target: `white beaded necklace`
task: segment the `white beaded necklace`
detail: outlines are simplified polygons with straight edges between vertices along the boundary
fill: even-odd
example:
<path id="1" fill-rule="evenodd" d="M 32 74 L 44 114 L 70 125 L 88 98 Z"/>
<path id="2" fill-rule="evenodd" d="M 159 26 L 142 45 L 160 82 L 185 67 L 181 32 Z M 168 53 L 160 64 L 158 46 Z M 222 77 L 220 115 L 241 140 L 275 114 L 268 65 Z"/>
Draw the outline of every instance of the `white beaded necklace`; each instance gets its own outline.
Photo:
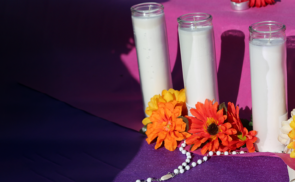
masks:
<path id="1" fill-rule="evenodd" d="M 186 159 L 176 170 L 175 168 L 173 172 L 167 172 L 169 173 L 165 175 L 160 178 L 149 178 L 145 180 L 141 180 L 139 179 L 135 181 L 137 182 L 141 182 L 164 181 L 168 180 L 176 176 L 176 175 L 184 173 L 186 171 L 190 170 L 191 167 L 195 167 L 198 165 L 202 164 L 202 163 L 207 161 L 209 156 L 211 156 L 210 157 L 214 155 L 214 153 L 218 156 L 223 154 L 224 155 L 228 155 L 232 154 L 233 155 L 238 154 L 242 154 L 247 153 L 243 151 L 237 152 L 236 151 L 230 152 L 226 152 L 228 151 L 222 152 L 218 151 L 214 152 L 212 151 L 208 152 L 207 156 L 204 156 L 202 160 L 200 158 L 197 162 L 191 162 L 192 157 L 190 152 L 184 149 L 186 145 L 186 141 L 184 139 L 184 141 L 179 148 L 179 150 L 182 154 L 186 155 Z"/>

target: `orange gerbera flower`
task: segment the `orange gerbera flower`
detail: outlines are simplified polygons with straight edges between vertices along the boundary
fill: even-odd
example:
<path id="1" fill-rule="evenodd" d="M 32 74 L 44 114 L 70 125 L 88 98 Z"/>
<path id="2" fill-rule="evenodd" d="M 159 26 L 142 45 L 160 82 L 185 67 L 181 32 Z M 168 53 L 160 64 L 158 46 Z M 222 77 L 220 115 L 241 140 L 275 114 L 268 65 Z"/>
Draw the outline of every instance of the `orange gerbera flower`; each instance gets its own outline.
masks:
<path id="1" fill-rule="evenodd" d="M 196 117 L 188 117 L 191 124 L 191 128 L 188 132 L 193 135 L 186 140 L 187 144 L 193 144 L 193 147 L 190 149 L 193 151 L 200 147 L 202 143 L 206 144 L 201 148 L 201 153 L 204 154 L 208 151 L 215 151 L 219 150 L 220 143 L 219 138 L 222 142 L 222 146 L 228 146 L 232 139 L 229 135 L 236 134 L 236 130 L 232 128 L 230 123 L 224 123 L 227 117 L 226 115 L 223 115 L 223 109 L 217 111 L 218 105 L 216 101 L 213 105 L 213 101 L 207 100 L 206 99 L 205 104 L 198 102 L 196 105 L 196 109 L 191 109 L 191 114 Z"/>
<path id="2" fill-rule="evenodd" d="M 227 112 L 229 124 L 230 122 L 232 125 L 237 131 L 238 132 L 236 137 L 233 137 L 234 141 L 231 142 L 231 145 L 236 145 L 237 148 L 239 148 L 244 145 L 246 144 L 247 149 L 248 147 L 249 152 L 254 152 L 255 150 L 255 148 L 253 144 L 257 141 L 257 136 L 256 138 L 257 131 L 253 130 L 249 132 L 248 131 L 242 124 L 242 123 L 239 117 L 239 108 L 238 106 L 235 108 L 233 103 L 229 102 L 228 105 L 228 112 Z"/>
<path id="3" fill-rule="evenodd" d="M 152 114 L 150 117 L 151 123 L 147 125 L 147 129 L 146 134 L 148 138 L 146 140 L 149 144 L 156 138 L 157 138 L 157 142 L 155 146 L 155 149 L 159 148 L 162 144 L 164 141 L 164 144 L 165 148 L 171 151 L 175 150 L 177 146 L 177 141 L 180 141 L 190 136 L 190 134 L 186 132 L 185 131 L 186 127 L 186 123 L 180 118 L 177 117 L 181 116 L 182 109 L 182 105 L 178 103 L 176 102 L 178 101 L 172 101 L 167 103 L 159 102 L 158 105 L 158 109 L 152 112 Z"/>

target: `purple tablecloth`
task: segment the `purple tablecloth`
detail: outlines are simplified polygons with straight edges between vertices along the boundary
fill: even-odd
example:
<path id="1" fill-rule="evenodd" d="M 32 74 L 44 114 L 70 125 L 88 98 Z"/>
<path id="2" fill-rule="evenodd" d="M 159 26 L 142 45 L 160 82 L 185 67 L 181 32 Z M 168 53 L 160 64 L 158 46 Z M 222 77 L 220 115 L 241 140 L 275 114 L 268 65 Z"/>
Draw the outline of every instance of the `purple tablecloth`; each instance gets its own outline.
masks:
<path id="1" fill-rule="evenodd" d="M 0 156 L 0 182 L 21 182 L 25 181 L 34 182 L 74 182 L 107 182 L 111 181 L 122 182 L 128 182 L 149 177 L 160 177 L 172 171 L 184 161 L 185 157 L 177 150 L 171 153 L 164 148 L 154 151 L 154 144 L 148 145 L 145 141 L 145 136 L 139 133 L 79 110 L 45 95 L 18 84 L 1 84 L 0 95 L 0 141 L 1 145 Z M 203 164 L 171 179 L 170 181 L 241 181 L 263 181 L 288 182 L 287 166 L 280 158 L 270 157 L 213 157 Z M 192 160 L 196 161 L 201 156 L 195 155 Z"/>

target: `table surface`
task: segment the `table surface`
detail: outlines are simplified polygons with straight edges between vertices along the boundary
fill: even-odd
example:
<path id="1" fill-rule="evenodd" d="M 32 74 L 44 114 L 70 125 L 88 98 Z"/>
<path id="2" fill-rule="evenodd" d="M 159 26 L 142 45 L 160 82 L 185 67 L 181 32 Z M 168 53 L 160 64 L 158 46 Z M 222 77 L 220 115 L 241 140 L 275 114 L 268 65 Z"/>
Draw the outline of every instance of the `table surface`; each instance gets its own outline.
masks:
<path id="1" fill-rule="evenodd" d="M 169 152 L 162 148 L 154 151 L 154 144 L 147 145 L 145 137 L 136 131 L 142 126 L 141 121 L 144 117 L 137 64 L 130 13 L 130 6 L 144 1 L 140 0 L 117 0 L 103 1 L 85 0 L 81 1 L 61 0 L 57 1 L 43 0 L 2 0 L 0 4 L 0 130 L 0 139 L 2 146 L 0 152 L 0 181 L 8 182 L 23 181 L 84 181 L 114 181 L 123 182 L 162 176 L 183 162 L 184 158 L 179 152 Z M 178 42 L 176 17 L 191 12 L 206 12 L 212 14 L 215 34 L 216 58 L 218 69 L 218 80 L 220 101 L 231 101 L 240 106 L 242 118 L 251 119 L 251 95 L 248 41 L 248 26 L 253 23 L 265 20 L 276 20 L 286 24 L 287 45 L 288 93 L 292 93 L 295 87 L 292 82 L 295 78 L 295 25 L 293 20 L 295 16 L 295 3 L 291 0 L 282 0 L 273 5 L 262 8 L 252 8 L 243 12 L 235 12 L 230 9 L 229 1 L 214 0 L 210 1 L 202 0 L 162 0 L 157 2 L 164 3 L 173 83 L 175 89 L 183 89 L 183 82 Z M 174 181 L 288 181 L 287 167 L 280 158 L 263 156 L 251 157 L 229 157 L 214 157 L 202 165 L 172 179 Z M 295 94 L 288 94 L 288 105 L 290 109 L 295 108 Z M 193 161 L 197 160 L 201 156 L 194 156 Z"/>
<path id="2" fill-rule="evenodd" d="M 133 130 L 118 125 L 73 107 L 44 94 L 17 83 L 8 83 L 5 88 L 1 85 L 0 98 L 0 141 L 1 145 L 0 156 L 0 181 L 7 182 L 28 181 L 35 182 L 48 181 L 106 182 L 110 181 L 123 182 L 135 181 L 137 179 L 145 179 L 149 177 L 160 177 L 172 171 L 183 162 L 185 157 L 177 150 L 173 152 L 168 151 L 163 147 L 158 150 L 153 149 L 155 144 L 148 145 L 145 140 L 145 136 Z M 229 156 L 225 157 L 213 157 L 205 163 L 171 179 L 170 181 L 253 181 L 259 182 L 264 181 L 287 182 L 288 178 L 287 167 L 281 159 L 276 157 L 238 157 Z M 194 155 L 192 161 L 196 161 L 202 156 Z"/>

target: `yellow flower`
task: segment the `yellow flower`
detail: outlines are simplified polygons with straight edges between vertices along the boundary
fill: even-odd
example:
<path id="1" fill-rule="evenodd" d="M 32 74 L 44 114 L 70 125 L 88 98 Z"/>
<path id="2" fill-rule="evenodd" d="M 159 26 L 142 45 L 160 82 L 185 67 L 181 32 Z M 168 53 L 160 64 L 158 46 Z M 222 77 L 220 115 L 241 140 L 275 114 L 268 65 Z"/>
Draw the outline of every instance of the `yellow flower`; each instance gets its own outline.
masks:
<path id="1" fill-rule="evenodd" d="M 292 116 L 293 119 L 290 124 L 290 127 L 293 129 L 289 132 L 288 136 L 290 137 L 291 141 L 287 147 L 287 148 L 292 149 L 292 151 L 290 155 L 291 158 L 295 158 L 295 115 Z"/>
<path id="2" fill-rule="evenodd" d="M 291 158 L 295 158 L 295 141 L 291 142 L 287 147 L 287 148 L 292 149 L 293 149 L 290 155 Z M 294 131 L 294 130 L 293 129 L 293 131 Z"/>
<path id="3" fill-rule="evenodd" d="M 292 139 L 295 140 L 295 116 L 292 117 L 293 119 L 290 124 L 290 127 L 293 129 L 289 132 L 288 136 Z"/>
<path id="4" fill-rule="evenodd" d="M 281 129 L 280 127 L 281 132 L 278 137 L 279 142 L 280 142 L 285 145 L 288 145 L 290 143 L 290 139 L 288 135 L 292 130 L 292 127 L 291 129 L 290 124 L 293 119 L 292 117 L 290 118 L 286 121 L 283 121 L 281 124 Z"/>
<path id="5" fill-rule="evenodd" d="M 177 101 L 177 104 L 182 106 L 182 115 L 188 114 L 187 113 L 186 105 L 185 102 L 186 102 L 185 89 L 183 89 L 179 91 L 172 89 L 167 90 L 163 90 L 162 93 L 162 95 L 155 95 L 155 96 L 151 98 L 150 103 L 149 101 L 148 106 L 145 111 L 145 113 L 150 117 L 153 112 L 158 110 L 158 103 L 162 102 L 165 103 L 173 101 Z M 142 123 L 145 125 L 151 122 L 149 117 L 145 117 L 147 118 L 143 119 Z"/>

